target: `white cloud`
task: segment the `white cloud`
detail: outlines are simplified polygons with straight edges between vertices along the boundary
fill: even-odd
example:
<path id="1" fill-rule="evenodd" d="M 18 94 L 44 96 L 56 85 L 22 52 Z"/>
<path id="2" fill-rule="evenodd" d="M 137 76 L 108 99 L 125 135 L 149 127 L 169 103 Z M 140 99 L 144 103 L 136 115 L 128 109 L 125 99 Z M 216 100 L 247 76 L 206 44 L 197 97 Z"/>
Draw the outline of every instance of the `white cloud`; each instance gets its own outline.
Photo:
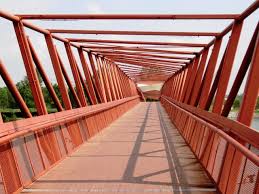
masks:
<path id="1" fill-rule="evenodd" d="M 98 14 L 104 13 L 104 11 L 99 3 L 95 1 L 89 1 L 91 2 L 87 2 L 86 5 L 87 13 L 91 13 Z"/>

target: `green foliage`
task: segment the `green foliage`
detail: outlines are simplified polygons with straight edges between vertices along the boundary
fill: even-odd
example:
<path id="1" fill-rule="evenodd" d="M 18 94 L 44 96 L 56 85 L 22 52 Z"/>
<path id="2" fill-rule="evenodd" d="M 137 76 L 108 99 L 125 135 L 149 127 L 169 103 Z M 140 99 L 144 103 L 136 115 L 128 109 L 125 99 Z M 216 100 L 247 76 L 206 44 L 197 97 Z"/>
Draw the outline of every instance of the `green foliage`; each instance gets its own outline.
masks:
<path id="1" fill-rule="evenodd" d="M 259 96 L 257 99 L 256 109 L 258 109 L 259 111 Z"/>
<path id="2" fill-rule="evenodd" d="M 153 102 L 158 101 L 160 100 L 150 98 L 146 98 L 146 102 Z"/>
<path id="3" fill-rule="evenodd" d="M 14 109 L 19 107 L 16 104 L 14 99 L 9 91 L 7 87 L 3 87 L 1 88 L 0 89 L 0 108 L 10 108 Z"/>
<path id="4" fill-rule="evenodd" d="M 239 99 L 235 99 L 233 103 L 233 108 L 236 109 L 240 107 L 240 100 Z"/>
<path id="5" fill-rule="evenodd" d="M 12 95 L 9 91 L 7 87 L 1 87 L 0 90 L 0 109 L 4 121 L 10 121 L 15 120 L 20 117 L 22 117 L 22 115 Z M 19 81 L 16 85 L 17 88 L 28 107 L 34 116 L 36 113 L 36 109 L 34 101 L 31 90 L 29 84 L 28 78 L 25 76 L 23 80 Z M 48 111 L 49 112 L 54 112 L 56 111 L 56 107 L 49 93 L 47 88 L 43 85 L 43 81 L 39 74 L 38 74 L 43 94 Z M 62 103 L 61 95 L 57 84 L 53 84 L 53 87 L 61 103 Z"/>
<path id="6" fill-rule="evenodd" d="M 5 86 L 4 88 L 0 88 L 0 107 L 4 108 L 8 108 L 7 107 L 9 103 L 7 103 L 8 101 L 8 90 Z"/>
<path id="7" fill-rule="evenodd" d="M 35 105 L 32 94 L 29 84 L 29 81 L 27 77 L 25 77 L 25 78 L 16 84 L 17 88 L 19 91 L 24 100 L 29 108 L 35 108 Z"/>

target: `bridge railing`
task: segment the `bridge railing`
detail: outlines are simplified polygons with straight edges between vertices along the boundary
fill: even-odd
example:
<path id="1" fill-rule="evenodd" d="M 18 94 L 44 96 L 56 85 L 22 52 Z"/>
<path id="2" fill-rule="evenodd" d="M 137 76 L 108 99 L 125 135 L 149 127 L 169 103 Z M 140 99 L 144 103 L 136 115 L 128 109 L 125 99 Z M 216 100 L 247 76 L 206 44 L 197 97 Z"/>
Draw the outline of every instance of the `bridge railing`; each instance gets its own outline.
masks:
<path id="1" fill-rule="evenodd" d="M 169 115 L 169 116 L 185 140 L 208 173 L 210 177 L 215 183 L 221 193 L 258 193 L 258 187 L 259 181 L 258 177 L 259 167 L 259 141 L 255 141 L 259 139 L 259 133 L 250 128 L 235 121 L 226 118 L 176 101 L 162 95 L 161 101 Z M 243 141 L 248 143 L 242 144 L 228 134 L 233 133 Z M 239 132 L 245 136 L 238 136 Z"/>
<path id="2" fill-rule="evenodd" d="M 0 75 L 16 104 L 20 109 L 23 116 L 21 120 L 7 122 L 0 116 L 0 193 L 10 193 L 17 192 L 27 185 L 31 183 L 76 149 L 90 138 L 107 126 L 140 101 L 141 92 L 137 90 L 136 83 L 131 79 L 113 62 L 76 44 L 70 42 L 68 39 L 52 34 L 47 30 L 34 25 L 24 20 L 19 17 L 0 10 L 0 16 L 1 20 L 8 21 L 8 25 L 13 25 L 13 32 L 17 39 L 17 43 L 23 62 L 14 61 L 19 64 L 23 64 L 25 69 L 28 82 L 25 89 L 30 91 L 35 105 L 37 116 L 33 117 L 28 103 L 21 94 L 13 77 L 8 70 L 8 66 L 15 66 L 18 64 L 9 64 L 10 60 L 5 60 L 4 56 L 0 55 Z M 43 63 L 38 55 L 43 53 L 34 48 L 34 45 L 27 33 L 29 29 L 43 36 L 42 42 L 45 44 L 47 49 L 45 53 L 49 58 L 53 69 L 54 75 L 48 74 L 47 64 Z M 63 45 L 66 52 L 65 55 L 60 55 L 59 50 L 56 46 L 57 41 Z M 52 102 L 51 107 L 55 108 L 58 112 L 49 114 L 47 109 L 49 100 Z M 65 67 L 63 61 L 67 57 L 69 66 Z M 79 57 L 79 62 L 74 55 L 75 50 Z M 47 96 L 51 98 L 47 99 L 42 90 L 47 91 Z M 72 77 L 68 73 L 68 67 L 72 71 Z M 53 77 L 57 81 L 52 83 Z"/>
<path id="3" fill-rule="evenodd" d="M 176 126 L 213 181 L 217 187 L 219 192 L 229 194 L 240 193 L 244 194 L 249 193 L 259 193 L 259 132 L 250 127 L 252 122 L 258 97 L 259 89 L 259 25 L 257 20 L 254 32 L 246 49 L 242 61 L 236 60 L 237 51 L 240 49 L 239 40 L 242 34 L 248 38 L 243 28 L 246 18 L 250 16 L 259 6 L 259 2 L 256 1 L 236 19 L 230 27 L 231 33 L 229 39 L 225 40 L 226 46 L 222 46 L 223 39 L 226 33 L 223 33 L 215 39 L 210 48 L 204 49 L 202 53 L 195 58 L 189 66 L 183 68 L 167 79 L 162 88 L 161 95 L 161 101 L 168 113 L 172 121 Z M 239 107 L 236 120 L 231 120 L 228 116 L 232 109 L 235 100 L 243 89 L 242 99 Z M 236 63 L 238 70 L 237 74 L 233 75 L 232 66 Z M 230 78 L 235 78 L 232 86 L 229 83 Z M 221 61 L 219 61 L 219 54 L 223 49 Z M 210 56 L 208 55 L 209 49 L 211 49 Z"/>
<path id="4" fill-rule="evenodd" d="M 178 71 L 165 81 L 161 91 L 161 101 L 168 113 L 171 119 L 187 142 L 194 153 L 206 170 L 208 174 L 215 183 L 220 193 L 232 194 L 240 193 L 244 194 L 249 193 L 259 193 L 259 132 L 249 126 L 251 126 L 258 99 L 259 87 L 259 27 L 258 20 L 256 17 L 255 30 L 251 37 L 246 50 L 242 50 L 245 46 L 239 42 L 245 35 L 246 41 L 249 37 L 243 27 L 250 22 L 247 18 L 256 16 L 252 14 L 259 8 L 259 1 L 255 1 L 254 3 L 236 18 L 226 31 L 223 31 L 210 46 L 205 49 L 186 67 Z M 236 100 L 243 91 L 239 107 L 236 120 L 232 120 L 228 117 Z M 231 78 L 235 78 L 231 86 L 229 83 Z M 237 60 L 240 55 L 244 54 L 242 60 Z M 237 73 L 231 70 L 236 65 Z M 230 36 L 226 38 L 227 32 L 230 32 Z M 224 41 L 226 46 L 221 46 Z M 223 53 L 222 57 L 219 53 Z"/>
<path id="5" fill-rule="evenodd" d="M 81 145 L 114 121 L 124 113 L 137 104 L 140 100 L 139 96 L 135 96 L 122 99 L 112 102 L 85 107 L 52 114 L 48 115 L 44 115 L 32 118 L 0 124 L 0 154 L 0 183 L 0 193 L 12 193 L 20 190 L 43 174 L 73 152 Z"/>

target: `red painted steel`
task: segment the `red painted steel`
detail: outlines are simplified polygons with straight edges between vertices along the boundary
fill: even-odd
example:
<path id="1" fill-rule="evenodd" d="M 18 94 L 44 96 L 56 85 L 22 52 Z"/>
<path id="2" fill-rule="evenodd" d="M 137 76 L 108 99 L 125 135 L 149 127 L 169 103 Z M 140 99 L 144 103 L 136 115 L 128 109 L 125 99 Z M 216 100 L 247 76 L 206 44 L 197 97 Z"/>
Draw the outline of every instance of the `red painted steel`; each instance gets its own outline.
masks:
<path id="1" fill-rule="evenodd" d="M 77 95 L 75 90 L 69 77 L 66 70 L 64 65 L 58 52 L 56 48 L 55 50 L 56 50 L 57 57 L 58 55 L 59 65 L 61 69 L 62 73 L 62 74 L 68 86 L 68 87 L 72 94 L 76 104 L 77 104 L 78 107 L 82 107 L 81 103 L 78 96 Z"/>
<path id="2" fill-rule="evenodd" d="M 135 97 L 127 98 L 118 101 L 100 105 L 78 109 L 36 117 L 29 120 L 23 120 L 12 123 L 6 123 L 0 124 L 1 129 L 5 129 L 1 131 L 0 146 L 1 156 L 0 160 L 1 170 L 4 185 L 7 193 L 17 192 L 23 187 L 31 183 L 35 179 L 45 173 L 50 168 L 54 166 L 72 151 L 74 151 L 85 141 L 84 134 L 94 135 L 115 120 L 127 110 L 129 109 L 139 102 L 139 96 Z M 38 149 L 33 136 L 32 137 L 31 132 L 39 133 L 40 131 L 44 132 L 39 135 L 40 141 L 40 149 Z M 22 156 L 19 150 L 23 150 L 24 146 L 27 148 L 26 155 Z M 102 122 L 90 122 L 90 119 L 97 119 Z M 7 136 L 2 136 L 2 132 L 10 134 Z M 19 141 L 25 137 L 25 142 Z M 103 123 L 102 125 L 98 126 L 98 123 Z M 25 169 L 26 162 L 29 163 Z M 28 126 L 28 121 L 31 124 Z M 51 142 L 47 143 L 46 140 Z"/>
<path id="3" fill-rule="evenodd" d="M 47 35 L 45 35 L 45 37 L 48 49 L 53 66 L 57 81 L 58 85 L 62 98 L 63 104 L 64 102 L 65 109 L 68 110 L 72 108 L 72 106 L 70 100 L 65 83 L 64 84 L 64 79 L 62 74 L 62 70 L 60 66 L 60 63 L 55 46 L 53 42 L 52 36 L 49 34 Z"/>
<path id="4" fill-rule="evenodd" d="M 50 81 L 44 69 L 42 64 L 41 63 L 33 46 L 29 38 L 27 38 L 29 46 L 30 46 L 30 50 L 32 55 L 33 60 L 37 68 L 37 69 L 41 76 L 54 102 L 56 106 L 58 111 L 62 111 L 63 109 L 61 103 L 60 103 L 58 98 Z"/>
<path id="5" fill-rule="evenodd" d="M 101 51 L 100 54 L 101 52 L 104 56 L 108 56 L 107 57 L 116 55 L 121 56 L 133 56 L 131 55 L 136 56 L 145 57 L 160 58 L 171 59 L 175 59 L 190 60 L 194 58 L 190 57 L 184 57 L 178 56 L 162 55 L 155 55 L 149 54 L 135 53 L 124 51 Z"/>
<path id="6" fill-rule="evenodd" d="M 197 99 L 199 90 L 200 90 L 202 77 L 204 72 L 205 67 L 208 54 L 209 50 L 210 49 L 205 49 L 202 54 L 202 55 L 197 72 L 193 86 L 192 94 L 191 95 L 189 100 L 189 104 L 194 105 Z"/>
<path id="7" fill-rule="evenodd" d="M 204 108 L 208 98 L 211 85 L 217 61 L 222 40 L 221 38 L 220 38 L 216 40 L 213 48 L 212 51 L 209 61 L 207 66 L 205 75 L 204 75 L 202 88 L 201 95 L 204 98 L 200 98 L 199 103 L 199 107 Z"/>
<path id="8" fill-rule="evenodd" d="M 98 74 L 95 64 L 94 60 L 93 55 L 92 53 L 88 53 L 88 56 L 90 63 L 93 73 L 94 79 L 95 82 L 92 84 L 95 84 L 99 95 L 101 99 L 102 103 L 107 102 L 107 100 L 103 90 L 99 79 L 101 79 L 98 76 Z"/>
<path id="9" fill-rule="evenodd" d="M 12 80 L 11 76 L 10 76 L 1 60 L 0 61 L 0 74 L 2 78 L 9 90 L 13 96 L 18 105 L 25 117 L 32 117 L 31 113 L 22 97 L 19 92 L 15 84 Z"/>
<path id="10" fill-rule="evenodd" d="M 105 90 L 107 95 L 108 101 L 112 101 L 112 99 L 113 101 L 111 92 L 110 88 L 110 84 L 109 82 L 107 73 L 106 68 L 104 63 L 105 63 L 103 58 L 99 57 L 101 58 L 99 58 L 102 72 L 104 81 Z"/>
<path id="11" fill-rule="evenodd" d="M 69 41 L 74 42 L 79 42 L 96 43 L 109 43 L 126 44 L 134 44 L 157 45 L 162 45 L 175 46 L 192 47 L 203 47 L 207 46 L 207 44 L 193 43 L 189 43 L 171 42 L 160 42 L 142 41 L 135 41 L 117 40 L 106 40 L 92 39 L 68 38 Z"/>
<path id="12" fill-rule="evenodd" d="M 78 51 L 82 66 L 86 80 L 87 86 L 88 84 L 89 93 L 91 100 L 93 104 L 97 104 L 98 103 L 96 95 L 94 89 L 91 77 L 92 77 L 90 72 L 89 67 L 86 61 L 82 48 L 79 48 Z"/>
<path id="13" fill-rule="evenodd" d="M 30 87 L 34 100 L 37 111 L 39 115 L 45 114 L 48 112 L 47 111 L 44 99 L 37 74 L 33 64 L 33 60 L 32 57 L 28 43 L 24 30 L 23 24 L 20 22 L 15 22 L 13 23 L 16 35 L 19 45 L 22 56 L 27 74 L 28 79 L 29 81 Z"/>
<path id="14" fill-rule="evenodd" d="M 44 19 L 50 20 L 48 19 L 55 20 L 70 20 L 75 19 L 73 20 L 80 19 L 89 19 L 94 20 L 99 19 L 103 20 L 104 19 L 135 19 L 139 19 L 143 20 L 147 19 L 158 20 L 185 19 L 235 19 L 240 16 L 238 15 L 240 14 L 151 14 L 134 14 L 136 15 L 130 14 L 117 14 L 113 15 L 111 14 L 107 15 L 89 14 L 46 14 L 42 15 L 32 14 L 23 14 L 19 15 L 16 15 L 22 19 L 27 19 L 46 20 Z"/>
<path id="15" fill-rule="evenodd" d="M 223 64 L 222 69 L 220 76 L 219 85 L 215 98 L 215 103 L 213 107 L 213 112 L 218 113 L 220 114 L 225 96 L 226 91 L 228 83 L 230 76 L 231 71 L 233 64 L 235 55 L 237 48 L 238 43 L 242 27 L 243 22 L 237 22 L 233 27 L 231 36 L 229 42 L 228 48 L 227 48 Z"/>
<path id="16" fill-rule="evenodd" d="M 108 84 L 109 82 L 111 92 L 111 96 L 113 100 L 117 100 L 117 98 L 114 85 L 112 77 L 111 78 L 110 68 L 108 64 L 108 62 L 105 58 L 104 60 L 104 64 L 107 74 L 108 80 Z"/>
<path id="17" fill-rule="evenodd" d="M 241 14 L 216 14 L 136 15 L 86 15 L 88 14 L 13 15 L 0 10 L 0 16 L 13 22 L 15 31 L 37 111 L 39 116 L 33 117 L 2 62 L 0 60 L 0 74 L 26 119 L 4 123 L 0 113 L 0 183 L 0 192 L 10 193 L 18 192 L 53 167 L 60 161 L 97 133 L 106 127 L 125 112 L 144 99 L 143 94 L 136 85 L 137 80 L 164 80 L 160 100 L 175 125 L 214 183 L 220 193 L 259 193 L 259 160 L 258 155 L 259 143 L 259 133 L 250 127 L 259 91 L 258 68 L 259 54 L 258 45 L 258 25 L 255 31 L 242 63 L 238 62 L 239 70 L 226 102 L 225 97 L 242 29 L 242 25 L 248 16 L 258 9 L 259 1 L 256 1 Z M 42 20 L 47 19 L 63 20 L 70 19 L 164 19 L 232 19 L 235 20 L 220 32 L 180 32 L 90 30 L 52 29 L 48 30 L 40 28 L 30 23 L 26 19 Z M 93 34 L 143 35 L 150 37 L 151 35 L 162 36 L 213 36 L 211 41 L 205 44 L 172 42 L 85 39 L 81 38 L 64 38 L 52 33 Z M 44 35 L 63 102 L 60 102 L 29 39 L 25 33 L 24 27 L 31 29 Z M 48 115 L 36 70 L 37 68 L 52 98 L 60 112 Z M 248 71 L 244 94 L 238 116 L 237 121 L 227 118 L 247 71 Z M 52 39 L 64 42 L 76 87 L 76 91 L 62 62 L 63 55 L 60 57 Z M 231 31 L 231 35 L 215 76 L 215 70 L 224 36 Z M 77 64 L 71 47 L 77 48 L 81 63 Z M 78 108 L 73 110 L 67 88 L 68 87 Z M 88 65 L 84 55 L 87 52 L 91 68 Z M 79 65 L 83 65 L 84 77 L 80 71 Z M 192 47 L 201 47 L 199 51 L 192 51 Z M 87 107 L 86 95 L 92 106 Z M 207 64 L 209 49 L 213 49 L 211 53 Z M 185 50 L 177 47 L 190 47 Z"/>
<path id="18" fill-rule="evenodd" d="M 76 61 L 74 57 L 73 52 L 69 43 L 64 43 L 66 51 L 69 61 L 72 72 L 76 86 L 77 93 L 82 106 L 87 106 L 86 98 L 85 97 L 84 92 L 80 78 Z"/>
<path id="19" fill-rule="evenodd" d="M 54 33 L 76 34 L 99 34 L 118 35 L 148 35 L 155 36 L 153 35 L 164 36 L 219 36 L 220 34 L 221 33 L 215 32 L 168 32 L 160 31 L 162 32 L 146 31 L 115 31 L 89 30 L 78 30 L 60 29 L 48 29 L 49 32 Z"/>

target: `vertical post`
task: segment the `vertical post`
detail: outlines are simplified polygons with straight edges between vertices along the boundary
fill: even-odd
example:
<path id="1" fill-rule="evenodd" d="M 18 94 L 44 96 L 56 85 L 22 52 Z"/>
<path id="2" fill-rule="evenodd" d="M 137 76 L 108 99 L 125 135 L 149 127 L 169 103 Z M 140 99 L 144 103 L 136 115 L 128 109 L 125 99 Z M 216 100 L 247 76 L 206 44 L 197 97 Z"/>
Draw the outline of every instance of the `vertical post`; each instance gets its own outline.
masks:
<path id="1" fill-rule="evenodd" d="M 64 66 L 64 65 L 58 52 L 57 49 L 55 49 L 57 54 L 58 58 L 62 73 L 64 77 L 69 89 L 70 89 L 70 91 L 72 94 L 76 104 L 77 104 L 77 107 L 82 107 L 81 103 L 78 96 L 77 95 L 72 84 Z"/>
<path id="2" fill-rule="evenodd" d="M 254 50 L 250 68 L 245 88 L 244 93 L 245 94 L 242 100 L 241 107 L 238 116 L 237 120 L 242 123 L 248 126 L 250 126 L 252 121 L 255 108 L 259 92 L 259 75 L 258 77 L 259 71 L 259 36 L 257 33 L 257 37 L 256 44 Z"/>
<path id="3" fill-rule="evenodd" d="M 190 78 L 192 73 L 192 69 L 194 62 L 193 60 L 188 66 L 186 69 L 187 73 L 186 79 L 183 87 L 183 91 L 180 99 L 180 102 L 184 102 L 184 100 L 187 90 L 189 83 Z"/>
<path id="4" fill-rule="evenodd" d="M 66 51 L 69 61 L 72 72 L 76 86 L 77 91 L 78 95 L 80 101 L 82 106 L 87 106 L 87 104 L 84 92 L 80 79 L 77 67 L 76 61 L 71 48 L 70 43 L 64 43 Z"/>
<path id="5" fill-rule="evenodd" d="M 20 22 L 14 22 L 14 27 L 19 46 L 24 63 L 31 90 L 36 108 L 39 115 L 47 114 L 48 113 L 43 95 L 39 81 L 36 70 L 34 66 L 33 61 L 29 47 L 26 36 L 24 30 L 23 24 Z"/>
<path id="6" fill-rule="evenodd" d="M 110 87 L 110 83 L 109 82 L 107 73 L 105 65 L 104 59 L 100 57 L 100 64 L 104 80 L 105 87 L 106 89 L 106 93 L 109 101 L 112 101 L 112 96 Z"/>
<path id="7" fill-rule="evenodd" d="M 90 63 L 92 69 L 95 82 L 96 87 L 99 94 L 100 94 L 101 102 L 103 103 L 107 102 L 105 100 L 103 91 L 102 91 L 98 76 L 95 65 L 93 57 L 93 54 L 90 52 L 88 52 L 88 55 Z"/>
<path id="8" fill-rule="evenodd" d="M 203 85 L 201 89 L 201 93 L 199 101 L 199 107 L 201 108 L 205 108 L 206 103 L 208 99 L 210 89 L 213 77 L 213 76 L 217 62 L 218 57 L 222 41 L 222 38 L 217 38 L 215 41 L 213 49 L 207 66 L 205 75 L 204 76 L 203 81 Z"/>
<path id="9" fill-rule="evenodd" d="M 245 55 L 240 66 L 234 82 L 230 91 L 226 102 L 222 111 L 221 115 L 227 117 L 230 111 L 234 101 L 237 95 L 243 81 L 250 65 L 253 55 L 253 54 L 256 44 L 258 34 L 259 24 L 258 24 L 255 30 Z"/>
<path id="10" fill-rule="evenodd" d="M 92 104 L 96 104 L 98 103 L 96 95 L 94 89 L 91 77 L 90 69 L 89 71 L 88 64 L 86 62 L 82 48 L 78 48 L 78 51 L 81 62 L 84 72 L 85 76 L 89 91 L 89 93 L 91 100 L 94 103 Z"/>
<path id="11" fill-rule="evenodd" d="M 128 87 L 126 82 L 126 78 L 127 79 L 125 74 L 123 72 L 122 76 L 122 80 L 124 84 L 124 89 L 126 97 L 128 97 L 129 96 L 128 91 Z"/>
<path id="12" fill-rule="evenodd" d="M 82 86 L 89 101 L 90 105 L 94 104 L 91 98 L 89 90 L 83 76 L 80 71 L 78 67 L 77 68 L 80 80 L 82 84 Z"/>
<path id="13" fill-rule="evenodd" d="M 105 85 L 102 73 L 101 64 L 100 58 L 97 54 L 96 59 L 96 60 L 98 71 L 100 81 L 101 89 L 103 93 L 105 102 L 107 102 L 107 95 L 105 89 Z"/>
<path id="14" fill-rule="evenodd" d="M 114 86 L 114 90 L 116 95 L 116 99 L 120 99 L 120 97 L 117 85 L 114 74 L 114 72 L 111 62 L 108 62 L 110 73 L 111 78 Z"/>
<path id="15" fill-rule="evenodd" d="M 179 86 L 180 74 L 181 73 L 177 73 L 176 75 L 175 84 L 175 92 L 173 98 L 176 99 Z"/>
<path id="16" fill-rule="evenodd" d="M 198 70 L 197 69 L 197 73 L 196 75 L 194 84 L 192 93 L 190 100 L 190 105 L 194 105 L 198 96 L 198 95 L 201 85 L 202 78 L 206 63 L 208 54 L 209 48 L 207 48 L 203 51 L 202 55 Z"/>
<path id="17" fill-rule="evenodd" d="M 50 81 L 47 76 L 46 72 L 44 70 L 43 66 L 40 61 L 34 48 L 30 40 L 29 41 L 29 37 L 27 37 L 28 42 L 33 59 L 36 66 L 45 84 L 47 89 L 48 89 L 49 93 L 52 98 L 52 99 L 56 106 L 58 111 L 62 111 L 63 109 L 61 104 Z"/>
<path id="18" fill-rule="evenodd" d="M 107 77 L 109 81 L 110 84 L 111 94 L 113 100 L 117 100 L 117 99 L 116 95 L 113 81 L 111 76 L 110 69 L 109 64 L 108 66 L 108 61 L 106 60 L 104 60 L 104 65 L 107 73 Z"/>
<path id="19" fill-rule="evenodd" d="M 247 80 L 241 105 L 237 119 L 237 121 L 238 121 L 248 126 L 250 126 L 252 122 L 254 112 L 259 92 L 259 75 L 258 77 L 259 69 L 259 37 L 258 32 L 256 36 L 257 36 L 255 46 L 252 57 L 251 64 Z M 231 185 L 235 185 L 238 180 L 236 176 L 236 171 L 241 171 L 243 170 L 242 166 L 243 164 L 242 163 L 244 156 L 243 154 L 232 149 L 230 145 L 228 147 L 228 153 L 233 152 L 233 155 L 231 154 L 228 155 L 232 156 L 232 160 L 227 186 L 227 190 L 225 190 L 229 193 L 235 193 L 235 189 L 236 188 Z M 241 140 L 237 140 L 245 146 L 245 142 Z M 255 172 L 254 176 L 258 176 L 257 175 L 258 172 Z M 244 170 L 243 173 L 245 173 Z"/>
<path id="20" fill-rule="evenodd" d="M 191 76 L 189 82 L 190 84 L 188 85 L 184 101 L 184 103 L 189 103 L 189 99 L 193 88 L 193 83 L 194 83 L 198 68 L 200 59 L 200 55 L 198 55 L 194 60 L 194 64 L 191 71 L 192 71 Z"/>
<path id="21" fill-rule="evenodd" d="M 241 21 L 236 21 L 233 26 L 232 32 L 227 49 L 223 64 L 218 86 L 217 91 L 215 98 L 215 101 L 212 112 L 220 114 L 223 105 L 226 92 L 233 64 L 240 36 L 242 28 L 243 22 Z"/>
<path id="22" fill-rule="evenodd" d="M 121 89 L 121 85 L 119 81 L 118 74 L 118 69 L 116 68 L 118 68 L 113 62 L 114 73 L 116 82 L 117 82 L 119 94 L 121 99 L 122 98 L 123 98 L 122 90 Z"/>
<path id="23" fill-rule="evenodd" d="M 71 101 L 70 100 L 67 89 L 65 85 L 64 80 L 62 73 L 62 72 L 57 54 L 53 41 L 51 34 L 45 34 L 45 38 L 48 49 L 52 63 L 55 74 L 60 92 L 61 94 L 62 100 L 64 104 L 66 110 L 72 109 Z"/>
<path id="24" fill-rule="evenodd" d="M 123 98 L 126 97 L 124 85 L 123 78 L 122 79 L 123 74 L 122 76 L 123 72 L 122 73 L 121 69 L 118 68 L 118 76 L 120 81 L 122 94 Z"/>
<path id="25" fill-rule="evenodd" d="M 213 107 L 212 112 L 217 114 L 221 114 L 222 113 L 222 109 L 224 102 L 225 97 L 228 84 L 230 77 L 233 64 L 238 44 L 242 28 L 243 22 L 244 21 L 235 21 L 234 26 L 233 24 L 231 36 L 228 43 L 222 64 L 219 78 L 218 79 L 217 90 Z M 216 150 L 219 143 L 219 136 L 215 134 L 212 134 L 210 142 L 209 141 L 208 146 L 210 150 L 210 154 L 208 158 L 208 164 L 211 169 L 215 160 Z M 221 170 L 221 175 L 219 187 L 222 187 L 222 184 L 228 183 L 225 185 L 229 185 L 228 184 L 229 173 L 231 173 L 231 167 L 224 163 L 224 164 Z M 233 151 L 233 147 L 232 146 L 228 144 L 226 150 L 225 154 L 226 152 L 225 162 L 228 161 L 232 161 L 231 156 L 236 151 Z M 239 165 L 237 165 L 235 169 L 235 171 L 239 171 Z M 225 192 L 226 187 L 221 191 Z M 234 164 L 230 164 L 232 165 L 236 165 L 235 161 Z M 230 184 L 231 185 L 231 189 L 234 187 Z M 229 193 L 233 193 L 231 192 L 226 192 Z M 233 182 L 234 178 L 232 178 Z"/>
<path id="26" fill-rule="evenodd" d="M 177 99 L 179 101 L 183 92 L 183 87 L 186 79 L 187 71 L 188 70 L 184 69 L 181 74 L 182 74 L 182 76 L 180 84 L 180 88 L 179 93 Z"/>
<path id="27" fill-rule="evenodd" d="M 27 106 L 19 92 L 17 88 L 16 87 L 15 83 L 12 81 L 11 77 L 4 66 L 4 65 L 0 59 L 0 74 L 2 78 L 12 95 L 17 103 L 17 104 L 21 110 L 21 111 L 25 117 L 29 118 L 32 117 L 32 116 Z"/>

